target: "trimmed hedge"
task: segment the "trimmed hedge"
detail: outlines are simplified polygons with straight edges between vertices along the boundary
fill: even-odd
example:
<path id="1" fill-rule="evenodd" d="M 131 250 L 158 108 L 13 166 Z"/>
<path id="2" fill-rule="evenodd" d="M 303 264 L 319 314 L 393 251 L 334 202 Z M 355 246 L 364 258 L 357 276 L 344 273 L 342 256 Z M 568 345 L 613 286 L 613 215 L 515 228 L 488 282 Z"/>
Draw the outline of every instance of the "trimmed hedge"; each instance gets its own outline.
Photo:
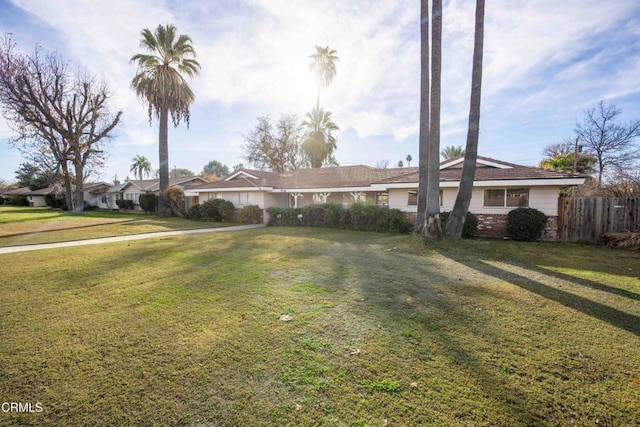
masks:
<path id="1" fill-rule="evenodd" d="M 463 226 L 462 234 L 461 238 L 468 238 L 472 237 L 476 234 L 477 230 L 478 220 L 476 216 L 470 212 L 467 212 Z M 440 213 L 440 218 L 442 226 L 444 227 L 451 213 L 452 212 L 446 211 Z"/>
<path id="2" fill-rule="evenodd" d="M 215 199 L 210 199 L 201 204 L 199 210 L 202 220 L 207 221 L 215 222 L 228 221 L 232 221 L 235 209 L 232 202 L 222 199 L 217 198 Z"/>
<path id="3" fill-rule="evenodd" d="M 116 199 L 116 205 L 120 208 L 118 209 L 127 210 L 133 210 L 135 209 L 135 205 L 133 201 L 134 200 L 122 199 Z"/>
<path id="4" fill-rule="evenodd" d="M 405 233 L 410 230 L 410 225 L 404 213 L 399 210 L 386 207 L 357 203 L 348 208 L 335 204 L 313 205 L 297 208 L 284 208 L 272 207 L 267 209 L 270 218 L 268 224 L 272 226 L 307 226 L 337 228 L 367 231 Z"/>
<path id="5" fill-rule="evenodd" d="M 238 211 L 238 222 L 241 224 L 256 224 L 260 223 L 261 219 L 261 209 L 256 205 L 247 205 Z"/>
<path id="6" fill-rule="evenodd" d="M 202 220 L 202 216 L 199 203 L 195 205 L 191 206 L 187 211 L 186 216 L 187 219 L 199 221 Z"/>
<path id="7" fill-rule="evenodd" d="M 156 211 L 157 200 L 157 196 L 153 193 L 148 192 L 140 194 L 139 199 L 139 204 L 141 208 L 146 212 L 152 213 Z"/>
<path id="8" fill-rule="evenodd" d="M 518 208 L 509 212 L 507 216 L 507 236 L 513 240 L 532 241 L 540 239 L 547 223 L 547 216 L 542 212 L 533 208 Z"/>

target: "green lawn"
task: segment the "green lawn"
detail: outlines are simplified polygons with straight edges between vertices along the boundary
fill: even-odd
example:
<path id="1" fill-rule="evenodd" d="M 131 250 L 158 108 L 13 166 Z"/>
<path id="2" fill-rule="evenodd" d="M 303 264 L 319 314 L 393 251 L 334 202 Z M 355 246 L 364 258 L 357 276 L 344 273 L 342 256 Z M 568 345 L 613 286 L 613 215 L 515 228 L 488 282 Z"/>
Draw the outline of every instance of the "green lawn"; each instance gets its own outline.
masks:
<path id="1" fill-rule="evenodd" d="M 592 246 L 484 240 L 425 244 L 409 236 L 303 228 L 268 228 L 246 231 L 185 236 L 1 255 L 0 332 L 0 394 L 3 402 L 41 402 L 43 412 L 22 414 L 0 412 L 0 425 L 188 425 L 269 426 L 274 425 L 383 426 L 433 425 L 438 426 L 637 425 L 640 421 L 640 254 Z M 283 313 L 293 317 L 288 323 L 278 320 Z"/>
<path id="2" fill-rule="evenodd" d="M 159 217 L 140 214 L 128 214 L 116 212 L 92 211 L 73 213 L 45 208 L 32 208 L 9 206 L 0 206 L 0 247 L 79 240 L 104 237 L 138 234 L 153 232 L 227 226 L 236 224 L 192 221 L 174 217 Z"/>

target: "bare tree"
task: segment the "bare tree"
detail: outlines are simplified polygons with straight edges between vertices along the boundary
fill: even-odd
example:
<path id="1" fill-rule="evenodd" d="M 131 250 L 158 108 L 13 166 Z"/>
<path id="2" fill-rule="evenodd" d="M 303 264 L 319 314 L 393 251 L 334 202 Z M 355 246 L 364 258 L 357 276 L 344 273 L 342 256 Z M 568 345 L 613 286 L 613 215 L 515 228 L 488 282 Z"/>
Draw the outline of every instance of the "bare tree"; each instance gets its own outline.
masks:
<path id="1" fill-rule="evenodd" d="M 614 104 L 605 105 L 601 100 L 597 107 L 584 111 L 583 123 L 577 125 L 574 131 L 580 143 L 584 146 L 585 150 L 596 158 L 596 162 L 598 178 L 598 185 L 602 185 L 603 177 L 608 170 L 613 171 L 623 169 L 640 157 L 640 147 L 633 141 L 640 136 L 640 120 L 632 121 L 626 124 L 615 123 L 622 111 Z"/>
<path id="2" fill-rule="evenodd" d="M 65 181 L 66 198 L 68 209 L 81 208 L 84 202 L 83 185 L 87 170 L 104 160 L 103 143 L 110 138 L 110 134 L 119 122 L 122 112 L 111 115 L 108 104 L 111 95 L 105 83 L 97 83 L 94 78 L 82 73 L 71 75 L 65 62 L 56 53 L 46 53 L 38 46 L 32 55 L 24 55 L 18 51 L 10 36 L 4 36 L 0 45 L 0 100 L 3 115 L 16 135 L 12 142 L 23 150 L 48 154 L 59 166 Z M 72 196 L 72 175 L 70 167 L 74 169 L 75 181 L 75 190 Z"/>
<path id="3" fill-rule="evenodd" d="M 245 143 L 242 147 L 244 151 L 244 158 L 256 168 L 281 172 L 292 170 L 308 165 L 308 160 L 304 155 L 301 148 L 304 132 L 301 124 L 294 114 L 280 117 L 274 128 L 269 116 L 258 117 L 258 123 L 249 135 L 245 136 Z"/>

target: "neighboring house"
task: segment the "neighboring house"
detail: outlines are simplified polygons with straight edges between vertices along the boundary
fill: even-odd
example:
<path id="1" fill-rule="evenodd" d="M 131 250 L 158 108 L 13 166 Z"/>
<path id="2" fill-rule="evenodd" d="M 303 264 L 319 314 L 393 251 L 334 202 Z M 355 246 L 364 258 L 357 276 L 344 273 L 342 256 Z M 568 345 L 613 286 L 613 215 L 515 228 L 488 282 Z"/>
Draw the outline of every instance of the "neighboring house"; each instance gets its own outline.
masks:
<path id="1" fill-rule="evenodd" d="M 5 190 L 1 193 L 0 194 L 4 198 L 16 198 L 19 196 L 26 196 L 27 193 L 31 192 L 30 188 L 28 187 L 20 187 L 22 188 L 18 188 L 9 190 Z"/>
<path id="2" fill-rule="evenodd" d="M 28 200 L 30 207 L 43 207 L 47 206 L 46 201 L 46 196 L 54 191 L 54 187 L 49 187 L 45 188 L 31 191 L 25 194 Z"/>
<path id="3" fill-rule="evenodd" d="M 105 191 L 97 195 L 97 205 L 99 208 L 114 209 L 118 209 L 116 201 L 118 199 L 132 200 L 135 204 L 137 209 L 139 209 L 139 195 L 149 192 L 159 195 L 159 179 L 154 180 L 130 180 L 123 183 L 115 182 L 113 186 L 109 188 Z M 185 193 L 186 199 L 186 208 L 198 203 L 197 194 L 193 194 L 189 190 L 194 187 L 207 183 L 207 179 L 197 176 L 190 177 L 170 178 L 169 183 L 170 187 L 176 185 L 181 187 Z"/>
<path id="4" fill-rule="evenodd" d="M 282 173 L 244 169 L 239 170 L 222 180 L 191 189 L 191 193 L 198 194 L 200 202 L 215 198 L 230 200 L 237 209 L 247 205 L 257 205 L 264 210 L 270 207 L 300 207 L 312 204 L 337 203 L 347 207 L 355 202 L 364 202 L 398 209 L 406 213 L 410 220 L 414 220 L 417 209 L 418 167 L 378 169 L 367 166 L 348 166 L 298 170 Z M 519 165 L 479 156 L 478 160 L 470 209 L 479 219 L 478 233 L 483 235 L 504 236 L 506 228 L 506 214 L 515 207 L 532 207 L 544 212 L 549 218 L 546 238 L 554 239 L 557 228 L 557 211 L 559 192 L 565 188 L 582 184 L 586 177 L 582 175 L 564 173 Z M 440 166 L 440 197 L 441 211 L 451 211 L 454 205 L 464 159 L 460 157 L 443 162 Z M 266 210 L 263 217 L 268 221 Z"/>

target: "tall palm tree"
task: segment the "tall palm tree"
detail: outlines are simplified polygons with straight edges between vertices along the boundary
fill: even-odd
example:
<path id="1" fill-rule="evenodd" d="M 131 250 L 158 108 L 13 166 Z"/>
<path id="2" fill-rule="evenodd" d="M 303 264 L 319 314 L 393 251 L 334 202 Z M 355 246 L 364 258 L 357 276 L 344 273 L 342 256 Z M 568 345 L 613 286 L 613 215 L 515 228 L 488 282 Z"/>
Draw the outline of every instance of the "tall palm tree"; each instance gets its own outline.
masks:
<path id="1" fill-rule="evenodd" d="M 143 178 L 143 176 L 149 176 L 152 171 L 152 167 L 150 162 L 145 156 L 137 155 L 132 159 L 132 163 L 130 167 L 130 172 L 134 173 L 134 177 L 137 175 L 141 181 Z"/>
<path id="2" fill-rule="evenodd" d="M 419 164 L 418 168 L 419 182 L 417 198 L 417 210 L 416 219 L 414 225 L 414 233 L 421 233 L 424 224 L 426 207 L 427 191 L 427 178 L 429 147 L 429 134 L 430 130 L 429 121 L 430 110 L 429 106 L 430 100 L 430 67 L 429 44 L 429 0 L 421 0 L 420 24 L 421 44 L 420 54 L 421 56 L 420 105 L 419 128 L 419 156 L 418 160 Z"/>
<path id="3" fill-rule="evenodd" d="M 176 128 L 181 120 L 185 120 L 188 127 L 190 115 L 189 107 L 195 97 L 184 76 L 192 77 L 200 71 L 200 65 L 195 59 L 196 53 L 193 47 L 191 38 L 185 34 L 177 35 L 175 25 L 168 24 L 165 26 L 159 25 L 153 33 L 148 29 L 142 30 L 141 47 L 150 53 L 135 54 L 130 60 L 139 66 L 131 84 L 137 95 L 148 103 L 148 110 L 150 122 L 154 112 L 159 121 L 159 164 L 160 190 L 161 194 L 169 185 L 168 136 L 168 119 L 169 113 Z M 158 210 L 160 214 L 167 214 L 168 206 L 160 196 Z"/>
<path id="4" fill-rule="evenodd" d="M 409 153 L 406 158 L 408 168 L 409 166 L 410 168 L 410 164 L 412 160 L 413 160 L 411 155 Z"/>
<path id="5" fill-rule="evenodd" d="M 306 119 L 302 124 L 309 134 L 302 145 L 302 150 L 306 153 L 310 160 L 313 168 L 320 168 L 325 161 L 331 157 L 336 148 L 336 137 L 334 133 L 340 129 L 331 119 L 331 112 L 320 109 L 314 109 L 306 115 Z"/>
<path id="6" fill-rule="evenodd" d="M 451 145 L 453 146 L 448 146 L 443 149 L 440 153 L 440 155 L 443 160 L 447 160 L 458 157 L 463 156 L 465 153 L 465 149 L 461 146 L 455 146 Z"/>
<path id="7" fill-rule="evenodd" d="M 472 68 L 471 89 L 469 117 L 468 130 L 462 174 L 454 207 L 447 221 L 445 232 L 447 236 L 457 239 L 461 238 L 464 223 L 471 199 L 475 174 L 479 133 L 482 75 L 485 0 L 476 0 L 476 4 L 474 44 Z"/>
<path id="8" fill-rule="evenodd" d="M 327 87 L 332 81 L 336 74 L 336 67 L 335 62 L 339 61 L 336 50 L 332 50 L 327 46 L 325 47 L 315 46 L 316 51 L 317 52 L 310 56 L 311 60 L 310 69 L 314 74 L 316 78 L 317 92 L 316 110 L 319 110 L 319 103 L 320 93 L 322 89 Z"/>
<path id="9" fill-rule="evenodd" d="M 432 11 L 431 69 L 430 96 L 430 125 L 428 155 L 427 188 L 425 223 L 422 232 L 423 237 L 440 239 L 442 235 L 442 228 L 440 222 L 440 171 L 439 167 L 440 131 L 441 87 L 441 68 L 442 16 L 442 0 L 433 0 Z"/>

